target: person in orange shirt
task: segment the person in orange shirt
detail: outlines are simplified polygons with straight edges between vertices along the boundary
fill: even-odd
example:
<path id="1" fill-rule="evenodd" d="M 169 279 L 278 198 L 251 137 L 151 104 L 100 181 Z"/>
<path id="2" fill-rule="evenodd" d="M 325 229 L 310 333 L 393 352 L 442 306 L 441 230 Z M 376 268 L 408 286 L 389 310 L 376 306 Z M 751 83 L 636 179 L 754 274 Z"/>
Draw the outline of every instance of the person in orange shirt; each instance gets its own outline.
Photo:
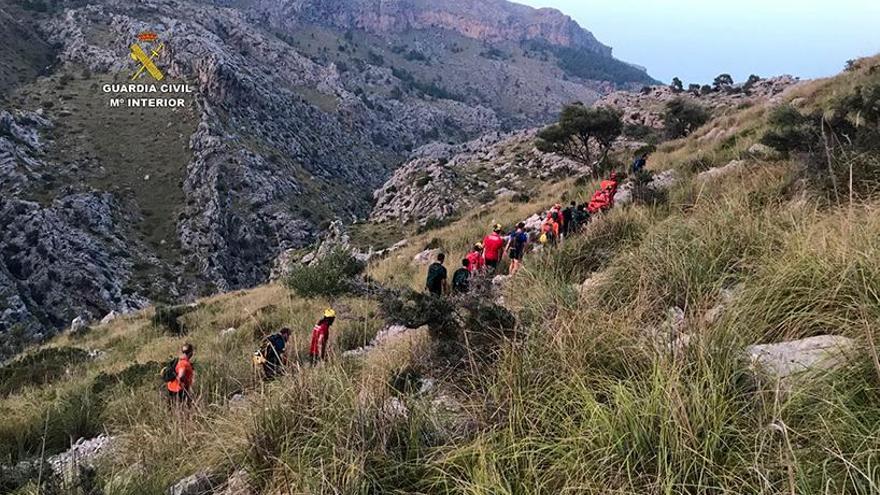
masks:
<path id="1" fill-rule="evenodd" d="M 182 346 L 180 355 L 174 367 L 174 379 L 167 381 L 167 389 L 170 399 L 179 403 L 189 403 L 192 399 L 191 391 L 194 380 L 194 370 L 191 361 L 194 351 L 192 344 L 187 343 Z"/>

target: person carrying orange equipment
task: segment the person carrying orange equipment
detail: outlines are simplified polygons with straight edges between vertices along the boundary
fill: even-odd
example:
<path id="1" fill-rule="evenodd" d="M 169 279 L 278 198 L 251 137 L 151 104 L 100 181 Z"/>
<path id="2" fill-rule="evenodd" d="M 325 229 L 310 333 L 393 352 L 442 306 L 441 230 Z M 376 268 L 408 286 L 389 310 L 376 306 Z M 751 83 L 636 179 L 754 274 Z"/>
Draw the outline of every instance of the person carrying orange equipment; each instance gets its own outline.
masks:
<path id="1" fill-rule="evenodd" d="M 547 219 L 544 222 L 541 227 L 541 233 L 539 237 L 539 244 L 556 244 L 558 240 L 560 227 L 559 223 L 559 219 L 561 215 L 557 212 L 551 212 Z"/>
<path id="2" fill-rule="evenodd" d="M 326 358 L 327 343 L 329 339 L 329 330 L 336 318 L 336 313 L 331 307 L 324 311 L 322 319 L 319 320 L 313 329 L 310 350 L 310 358 L 313 365 Z"/>
<path id="3" fill-rule="evenodd" d="M 194 348 L 191 344 L 187 343 L 182 346 L 180 355 L 169 364 L 163 371 L 163 380 L 165 381 L 169 399 L 176 403 L 189 404 L 192 400 L 191 390 L 194 380 L 194 370 L 191 363 L 191 359 L 194 353 Z"/>
<path id="4" fill-rule="evenodd" d="M 564 222 L 562 204 L 557 203 L 549 210 L 547 216 L 546 220 L 550 220 L 554 218 L 555 214 L 555 220 L 559 227 L 560 232 L 564 230 Z"/>
<path id="5" fill-rule="evenodd" d="M 483 255 L 483 243 L 476 243 L 473 247 L 471 252 L 466 257 L 469 263 L 468 265 L 468 269 L 471 274 L 482 272 L 485 268 L 485 261 Z"/>
<path id="6" fill-rule="evenodd" d="M 616 193 L 619 185 L 619 177 L 617 171 L 612 171 L 608 180 L 603 180 L 600 184 L 600 188 L 604 190 L 608 190 L 613 203 L 613 197 Z"/>
<path id="7" fill-rule="evenodd" d="M 600 188 L 593 196 L 588 206 L 588 210 L 590 214 L 593 214 L 608 210 L 613 207 L 614 195 L 616 194 L 619 182 L 618 181 L 618 175 L 616 172 L 612 172 L 608 180 L 603 180 L 600 184 Z"/>

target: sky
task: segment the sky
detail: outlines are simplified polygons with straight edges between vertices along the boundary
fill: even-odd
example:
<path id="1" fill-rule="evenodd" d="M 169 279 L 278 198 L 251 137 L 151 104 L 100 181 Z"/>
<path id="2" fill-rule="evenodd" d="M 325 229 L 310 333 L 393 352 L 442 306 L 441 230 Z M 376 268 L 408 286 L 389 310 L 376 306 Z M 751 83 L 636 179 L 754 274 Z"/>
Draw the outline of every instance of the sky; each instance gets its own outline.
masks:
<path id="1" fill-rule="evenodd" d="M 633 0 L 513 0 L 518 3 L 539 7 L 554 7 L 569 15 L 606 45 L 613 46 L 615 58 L 647 67 L 650 75 L 666 83 L 679 76 L 685 84 L 711 82 L 719 73 L 730 73 L 736 81 L 745 80 L 751 73 L 764 77 L 786 74 L 807 78 L 825 77 L 840 73 L 848 59 L 880 53 L 880 0 Z"/>

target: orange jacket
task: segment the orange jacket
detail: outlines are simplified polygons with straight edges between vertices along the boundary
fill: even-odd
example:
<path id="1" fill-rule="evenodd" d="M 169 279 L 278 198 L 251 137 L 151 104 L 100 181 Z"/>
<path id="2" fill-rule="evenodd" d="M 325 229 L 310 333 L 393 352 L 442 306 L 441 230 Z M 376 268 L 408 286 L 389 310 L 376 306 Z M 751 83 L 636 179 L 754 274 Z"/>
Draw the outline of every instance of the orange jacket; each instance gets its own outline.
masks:
<path id="1" fill-rule="evenodd" d="M 178 360 L 175 370 L 177 378 L 167 383 L 167 388 L 170 392 L 175 393 L 182 391 L 189 391 L 194 381 L 194 372 L 193 367 L 189 359 L 184 356 L 178 359 Z"/>

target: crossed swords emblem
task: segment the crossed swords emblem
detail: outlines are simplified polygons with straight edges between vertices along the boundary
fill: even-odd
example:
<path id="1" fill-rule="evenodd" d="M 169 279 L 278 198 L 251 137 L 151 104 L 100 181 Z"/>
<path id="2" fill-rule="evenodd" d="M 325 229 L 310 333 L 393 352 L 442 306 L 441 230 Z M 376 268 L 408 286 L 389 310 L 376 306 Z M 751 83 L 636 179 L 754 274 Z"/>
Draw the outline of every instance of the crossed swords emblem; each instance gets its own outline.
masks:
<path id="1" fill-rule="evenodd" d="M 149 55 L 136 43 L 130 45 L 130 57 L 141 64 L 139 68 L 132 77 L 131 80 L 135 80 L 139 78 L 145 70 L 156 80 L 159 81 L 163 80 L 164 75 L 159 68 L 155 65 L 154 61 L 164 51 L 164 43 L 160 43 L 159 45 L 152 49 Z M 151 35 L 149 41 L 155 40 L 155 35 Z M 148 39 L 142 35 L 142 39 Z"/>

